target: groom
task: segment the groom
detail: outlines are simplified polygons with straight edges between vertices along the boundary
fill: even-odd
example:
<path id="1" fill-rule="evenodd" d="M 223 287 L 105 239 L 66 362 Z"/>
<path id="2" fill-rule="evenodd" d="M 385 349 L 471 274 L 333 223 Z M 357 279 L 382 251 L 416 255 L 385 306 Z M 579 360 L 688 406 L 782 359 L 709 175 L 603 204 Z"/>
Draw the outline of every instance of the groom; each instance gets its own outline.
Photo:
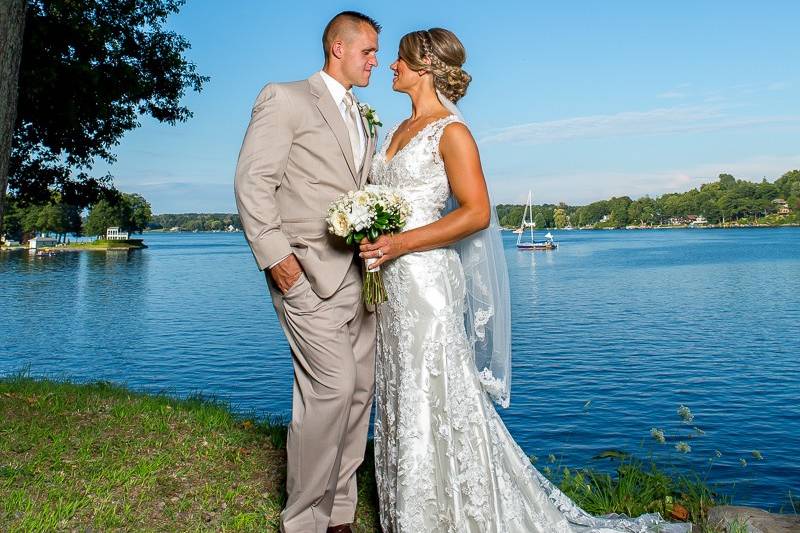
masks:
<path id="1" fill-rule="evenodd" d="M 361 187 L 366 181 L 377 137 L 362 117 L 351 88 L 368 86 L 371 71 L 377 64 L 379 23 L 361 13 L 346 11 L 335 16 L 323 31 L 324 68 L 304 81 L 266 85 L 256 100 L 238 160 L 235 179 L 236 200 L 245 234 L 259 268 L 264 271 L 276 312 L 292 351 L 294 371 L 292 420 L 289 426 L 287 446 L 287 504 L 281 515 L 282 532 L 349 532 L 355 513 L 357 493 L 355 472 L 364 457 L 374 386 L 375 318 L 361 303 L 361 270 L 353 249 L 328 233 L 325 219 L 329 204 L 340 194 Z"/>

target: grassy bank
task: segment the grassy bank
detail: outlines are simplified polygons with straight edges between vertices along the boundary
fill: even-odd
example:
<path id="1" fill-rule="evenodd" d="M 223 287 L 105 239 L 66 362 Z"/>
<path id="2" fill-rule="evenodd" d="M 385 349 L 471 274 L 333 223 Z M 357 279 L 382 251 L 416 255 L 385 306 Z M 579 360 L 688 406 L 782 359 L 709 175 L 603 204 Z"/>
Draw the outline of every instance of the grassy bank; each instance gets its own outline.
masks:
<path id="1" fill-rule="evenodd" d="M 235 417 L 225 405 L 202 398 L 178 400 L 165 396 L 139 394 L 105 383 L 81 385 L 19 378 L 0 380 L 0 477 L 0 531 L 96 530 L 225 531 L 277 531 L 279 513 L 285 500 L 285 428 L 278 424 Z M 375 531 L 376 518 L 374 497 L 362 490 L 358 521 L 360 531 Z M 372 486 L 369 464 L 360 474 L 363 485 Z"/>
<path id="2" fill-rule="evenodd" d="M 285 499 L 285 428 L 280 422 L 235 416 L 227 405 L 204 398 L 178 400 L 167 396 L 136 393 L 104 382 L 82 385 L 21 377 L 0 379 L 0 484 L 0 530 L 39 531 L 64 530 L 277 531 L 279 514 Z M 653 466 L 625 460 L 614 476 L 586 471 L 546 472 L 551 478 L 558 478 L 564 492 L 593 514 L 658 512 L 681 519 L 684 511 L 695 524 L 702 524 L 716 497 L 703 482 L 665 475 Z M 359 475 L 360 492 L 356 531 L 378 531 L 371 448 Z"/>
<path id="3" fill-rule="evenodd" d="M 134 249 L 147 248 L 142 239 L 112 240 L 99 239 L 93 241 L 72 243 L 55 248 L 55 250 L 97 250 L 120 249 Z"/>

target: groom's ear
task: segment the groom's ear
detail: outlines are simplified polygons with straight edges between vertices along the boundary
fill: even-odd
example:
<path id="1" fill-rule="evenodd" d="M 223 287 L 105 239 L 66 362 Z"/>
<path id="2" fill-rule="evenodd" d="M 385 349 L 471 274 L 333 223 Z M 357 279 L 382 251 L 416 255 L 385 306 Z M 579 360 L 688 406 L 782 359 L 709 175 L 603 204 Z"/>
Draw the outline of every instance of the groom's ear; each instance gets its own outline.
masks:
<path id="1" fill-rule="evenodd" d="M 331 47 L 331 51 L 332 55 L 338 59 L 342 58 L 344 54 L 344 44 L 342 40 L 337 40 L 332 43 Z"/>

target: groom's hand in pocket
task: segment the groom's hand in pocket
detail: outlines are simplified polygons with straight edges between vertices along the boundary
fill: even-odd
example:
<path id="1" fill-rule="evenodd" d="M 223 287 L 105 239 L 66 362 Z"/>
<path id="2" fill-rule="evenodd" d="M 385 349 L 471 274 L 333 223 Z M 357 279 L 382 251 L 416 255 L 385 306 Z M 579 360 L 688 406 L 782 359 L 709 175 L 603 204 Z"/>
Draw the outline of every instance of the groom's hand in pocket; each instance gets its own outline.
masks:
<path id="1" fill-rule="evenodd" d="M 296 283 L 303 271 L 294 254 L 291 254 L 269 269 L 269 273 L 279 290 L 284 294 Z"/>

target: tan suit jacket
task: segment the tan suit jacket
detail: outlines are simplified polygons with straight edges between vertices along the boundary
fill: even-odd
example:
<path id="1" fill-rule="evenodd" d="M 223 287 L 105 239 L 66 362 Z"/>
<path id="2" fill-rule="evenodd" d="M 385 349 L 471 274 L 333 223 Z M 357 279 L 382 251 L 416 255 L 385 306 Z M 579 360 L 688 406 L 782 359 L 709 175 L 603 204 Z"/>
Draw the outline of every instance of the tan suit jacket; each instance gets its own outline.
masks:
<path id="1" fill-rule="evenodd" d="M 366 122 L 362 118 L 367 146 L 362 169 L 356 169 L 346 126 L 338 108 L 318 72 L 306 80 L 287 83 L 271 83 L 265 86 L 257 98 L 239 156 L 235 179 L 235 194 L 242 225 L 259 269 L 263 270 L 290 253 L 295 253 L 315 293 L 322 298 L 329 298 L 340 285 L 355 255 L 353 248 L 347 246 L 341 238 L 329 234 L 325 220 L 330 203 L 339 195 L 362 186 L 366 181 L 376 144 L 377 134 L 370 136 Z"/>

